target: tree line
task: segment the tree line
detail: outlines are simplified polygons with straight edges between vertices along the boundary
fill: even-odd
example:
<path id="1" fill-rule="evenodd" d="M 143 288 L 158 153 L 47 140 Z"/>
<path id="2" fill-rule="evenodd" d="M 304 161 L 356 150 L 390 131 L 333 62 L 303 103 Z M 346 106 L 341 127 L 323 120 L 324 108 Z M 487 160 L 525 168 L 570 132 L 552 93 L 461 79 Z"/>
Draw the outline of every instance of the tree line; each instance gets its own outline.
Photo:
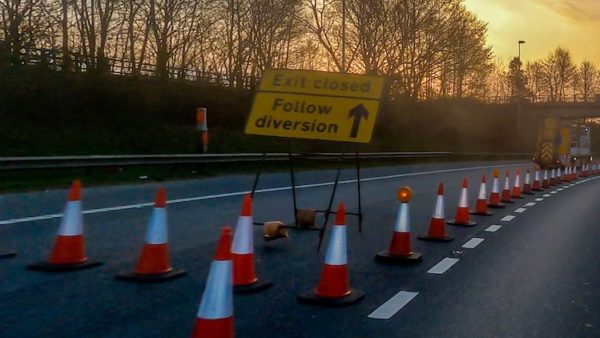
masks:
<path id="1" fill-rule="evenodd" d="M 0 0 L 0 38 L 6 59 L 13 64 L 22 63 L 31 49 L 42 48 L 55 52 L 58 68 L 68 71 L 108 72 L 117 70 L 133 75 L 151 72 L 160 77 L 182 77 L 191 71 L 200 79 L 216 73 L 222 83 L 234 87 L 251 87 L 265 68 L 312 69 L 386 75 L 391 79 L 390 94 L 418 98 L 427 98 L 441 96 L 464 97 L 484 97 L 487 74 L 492 70 L 492 51 L 486 44 L 486 25 L 466 9 L 462 0 L 381 0 L 377 1 L 345 0 Z"/>
<path id="2" fill-rule="evenodd" d="M 390 95 L 421 99 L 446 97 L 457 98 L 469 97 L 494 102 L 510 102 L 520 98 L 536 101 L 593 100 L 600 82 L 597 66 L 588 61 L 575 66 L 569 51 L 559 47 L 545 59 L 524 64 L 516 57 L 507 66 L 493 60 L 493 51 L 486 44 L 487 25 L 464 7 L 463 0 L 103 0 L 0 0 L 0 63 L 17 65 L 25 63 L 36 54 L 47 53 L 55 70 L 111 73 L 205 80 L 236 88 L 253 88 L 264 69 L 275 68 L 308 69 L 385 75 L 390 81 Z"/>
<path id="3" fill-rule="evenodd" d="M 544 59 L 528 62 L 524 65 L 518 58 L 512 59 L 507 69 L 503 70 L 501 66 L 496 66 L 494 74 L 490 78 L 490 89 L 495 93 L 488 98 L 492 101 L 500 101 L 504 100 L 515 101 L 519 99 L 526 100 L 530 102 L 592 102 L 596 100 L 596 96 L 600 91 L 600 71 L 592 61 L 584 61 L 578 65 L 574 62 L 570 51 L 559 46 Z"/>

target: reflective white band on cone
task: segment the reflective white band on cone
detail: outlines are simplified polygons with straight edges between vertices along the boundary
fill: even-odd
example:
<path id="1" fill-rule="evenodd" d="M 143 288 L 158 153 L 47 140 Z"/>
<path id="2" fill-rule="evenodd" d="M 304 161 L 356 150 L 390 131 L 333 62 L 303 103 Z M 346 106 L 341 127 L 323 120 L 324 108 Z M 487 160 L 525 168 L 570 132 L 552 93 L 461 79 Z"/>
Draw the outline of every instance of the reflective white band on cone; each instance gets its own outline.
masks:
<path id="1" fill-rule="evenodd" d="M 347 265 L 347 250 L 346 225 L 334 225 L 332 230 L 331 235 L 328 246 L 325 260 L 325 264 L 330 265 Z"/>
<path id="2" fill-rule="evenodd" d="M 438 195 L 436 205 L 434 209 L 433 218 L 443 219 L 445 218 L 444 211 L 444 199 L 443 195 Z"/>
<path id="3" fill-rule="evenodd" d="M 497 193 L 501 192 L 499 190 L 499 179 L 496 177 L 494 177 L 492 191 L 492 193 Z"/>
<path id="4" fill-rule="evenodd" d="M 536 170 L 535 177 L 535 181 L 539 181 L 540 180 L 539 171 L 540 170 Z"/>
<path id="5" fill-rule="evenodd" d="M 146 244 L 163 244 L 168 242 L 167 219 L 166 210 L 165 208 L 155 207 L 153 210 L 146 233 L 145 240 Z"/>
<path id="6" fill-rule="evenodd" d="M 233 316 L 233 298 L 232 275 L 232 263 L 229 259 L 224 261 L 215 260 L 211 264 L 206 286 L 202 298 L 200 306 L 197 313 L 197 318 L 208 319 L 221 319 Z"/>
<path id="7" fill-rule="evenodd" d="M 486 184 L 482 182 L 480 187 L 478 199 L 483 200 L 487 199 L 486 198 Z"/>
<path id="8" fill-rule="evenodd" d="M 526 172 L 525 178 L 525 182 L 523 183 L 528 184 L 532 183 L 530 181 L 530 173 L 528 172 Z"/>
<path id="9" fill-rule="evenodd" d="M 61 221 L 58 231 L 57 235 L 62 236 L 75 236 L 83 234 L 83 221 L 82 212 L 81 201 L 68 201 L 65 208 L 64 215 Z"/>
<path id="10" fill-rule="evenodd" d="M 410 232 L 409 216 L 409 212 L 408 203 L 400 203 L 399 208 L 397 215 L 396 222 L 394 227 L 394 231 L 397 232 Z"/>
<path id="11" fill-rule="evenodd" d="M 461 191 L 458 208 L 459 207 L 465 208 L 468 207 L 468 197 L 467 188 L 462 188 Z"/>
<path id="12" fill-rule="evenodd" d="M 233 242 L 231 251 L 235 254 L 250 254 L 254 252 L 253 235 L 253 216 L 240 216 L 235 230 Z"/>

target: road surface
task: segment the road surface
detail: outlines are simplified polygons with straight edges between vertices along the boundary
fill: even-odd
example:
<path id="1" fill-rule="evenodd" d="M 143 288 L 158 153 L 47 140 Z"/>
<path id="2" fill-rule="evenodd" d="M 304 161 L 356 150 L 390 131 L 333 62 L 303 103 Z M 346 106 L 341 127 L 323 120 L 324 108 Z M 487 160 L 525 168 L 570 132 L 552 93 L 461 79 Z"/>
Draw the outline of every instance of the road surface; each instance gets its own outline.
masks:
<path id="1" fill-rule="evenodd" d="M 351 286 L 365 291 L 366 297 L 354 306 L 336 309 L 297 304 L 296 295 L 316 286 L 325 252 L 316 253 L 317 232 L 292 230 L 289 239 L 263 243 L 259 226 L 254 230 L 259 277 L 272 280 L 275 286 L 259 294 L 235 296 L 235 324 L 237 337 L 600 337 L 600 226 L 600 210 L 595 203 L 600 199 L 600 180 L 581 179 L 571 186 L 565 185 L 522 199 L 489 217 L 473 216 L 479 225 L 471 228 L 447 227 L 456 240 L 446 243 L 420 242 L 415 236 L 427 230 L 435 202 L 437 183 L 445 182 L 446 219 L 453 218 L 463 177 L 469 178 L 469 204 L 474 205 L 482 173 L 491 176 L 493 169 L 510 170 L 531 168 L 530 163 L 506 162 L 468 162 L 368 168 L 363 171 L 363 206 L 365 215 L 363 232 L 359 234 L 356 218 L 348 217 L 348 255 Z M 236 223 L 242 196 L 253 184 L 252 174 L 199 180 L 167 182 L 170 251 L 173 265 L 189 272 L 183 278 L 161 284 L 141 285 L 116 281 L 113 275 L 132 269 L 139 254 L 158 183 L 84 189 L 85 230 L 88 257 L 106 262 L 100 268 L 61 274 L 26 271 L 24 266 L 48 256 L 66 199 L 66 190 L 4 195 L 0 197 L 0 247 L 18 250 L 18 257 L 0 260 L 0 337 L 186 337 L 190 335 L 221 225 Z M 374 254 L 388 247 L 397 210 L 396 189 L 407 184 L 415 191 L 410 206 L 414 249 L 424 254 L 422 263 L 412 266 L 392 266 L 375 263 Z M 288 175 L 281 173 L 262 176 L 254 203 L 254 220 L 292 220 L 292 203 Z M 302 172 L 297 176 L 299 206 L 323 209 L 327 204 L 335 171 Z M 344 170 L 335 203 L 343 201 L 350 211 L 356 211 L 357 201 L 353 170 Z M 374 319 L 373 313 L 392 315 L 389 319 Z"/>

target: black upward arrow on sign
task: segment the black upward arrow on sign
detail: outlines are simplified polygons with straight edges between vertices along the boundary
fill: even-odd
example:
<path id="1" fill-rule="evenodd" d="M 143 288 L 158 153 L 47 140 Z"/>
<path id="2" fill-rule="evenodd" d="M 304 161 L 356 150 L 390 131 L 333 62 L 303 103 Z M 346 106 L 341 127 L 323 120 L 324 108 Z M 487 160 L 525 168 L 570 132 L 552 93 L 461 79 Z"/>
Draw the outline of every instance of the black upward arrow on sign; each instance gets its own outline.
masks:
<path id="1" fill-rule="evenodd" d="M 367 119 L 369 114 L 368 110 L 361 104 L 360 104 L 355 107 L 349 112 L 348 118 L 354 118 L 353 124 L 350 135 L 351 138 L 355 138 L 357 137 L 360 124 L 362 118 Z"/>

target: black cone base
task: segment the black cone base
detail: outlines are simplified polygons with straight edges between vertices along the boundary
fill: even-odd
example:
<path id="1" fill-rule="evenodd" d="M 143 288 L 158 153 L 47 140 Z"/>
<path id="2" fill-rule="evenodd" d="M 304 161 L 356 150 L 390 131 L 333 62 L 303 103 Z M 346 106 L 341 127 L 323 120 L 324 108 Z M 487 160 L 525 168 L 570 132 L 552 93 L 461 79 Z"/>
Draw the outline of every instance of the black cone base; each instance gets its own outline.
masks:
<path id="1" fill-rule="evenodd" d="M 267 289 L 271 287 L 272 283 L 271 282 L 267 280 L 263 280 L 259 279 L 255 283 L 244 285 L 234 285 L 233 289 L 234 293 L 239 294 L 250 294 L 259 292 Z"/>
<path id="2" fill-rule="evenodd" d="M 47 262 L 40 262 L 28 265 L 26 269 L 36 271 L 55 272 L 64 272 L 81 270 L 93 268 L 101 265 L 104 263 L 96 261 L 88 260 L 82 263 L 68 264 L 54 264 Z"/>
<path id="3" fill-rule="evenodd" d="M 138 274 L 134 272 L 125 273 L 119 274 L 115 276 L 116 279 L 130 282 L 139 283 L 158 283 L 167 281 L 182 277 L 186 274 L 185 270 L 177 269 L 173 268 L 172 270 L 166 273 L 156 274 Z"/>
<path id="4" fill-rule="evenodd" d="M 514 204 L 515 202 L 516 201 L 508 200 L 501 200 L 501 203 L 507 203 Z"/>
<path id="5" fill-rule="evenodd" d="M 475 226 L 477 225 L 476 222 L 471 221 L 465 222 L 458 222 L 455 220 L 451 220 L 446 222 L 447 224 L 452 225 L 458 226 L 469 227 Z"/>
<path id="6" fill-rule="evenodd" d="M 420 240 L 438 242 L 448 242 L 454 240 L 454 237 L 452 236 L 447 235 L 443 237 L 433 237 L 428 234 L 423 234 L 416 237 Z"/>
<path id="7" fill-rule="evenodd" d="M 511 196 L 511 198 L 516 199 L 524 199 L 524 197 L 518 196 L 519 197 L 513 196 Z"/>
<path id="8" fill-rule="evenodd" d="M 523 194 L 529 195 L 533 195 L 536 193 L 532 192 L 523 192 Z"/>
<path id="9" fill-rule="evenodd" d="M 488 208 L 492 208 L 499 209 L 507 207 L 503 204 L 502 203 L 498 204 L 488 204 Z"/>
<path id="10" fill-rule="evenodd" d="M 0 259 L 5 258 L 11 258 L 16 256 L 16 252 L 11 252 L 8 251 L 4 252 L 0 252 Z"/>
<path id="11" fill-rule="evenodd" d="M 484 212 L 486 213 L 482 213 L 475 211 L 470 211 L 469 214 L 473 215 L 488 216 L 492 216 L 493 214 L 492 212 L 488 211 Z"/>
<path id="12" fill-rule="evenodd" d="M 376 254 L 375 260 L 379 262 L 393 264 L 414 264 L 422 262 L 422 257 L 421 253 L 416 252 L 412 252 L 409 256 L 402 256 L 394 255 L 390 254 L 388 250 L 384 250 Z"/>
<path id="13" fill-rule="evenodd" d="M 311 304 L 324 306 L 331 307 L 342 307 L 349 306 L 359 301 L 364 298 L 364 292 L 358 289 L 350 288 L 351 291 L 349 295 L 343 297 L 337 298 L 322 297 L 317 295 L 312 291 L 300 294 L 297 297 L 298 302 L 305 304 Z"/>

